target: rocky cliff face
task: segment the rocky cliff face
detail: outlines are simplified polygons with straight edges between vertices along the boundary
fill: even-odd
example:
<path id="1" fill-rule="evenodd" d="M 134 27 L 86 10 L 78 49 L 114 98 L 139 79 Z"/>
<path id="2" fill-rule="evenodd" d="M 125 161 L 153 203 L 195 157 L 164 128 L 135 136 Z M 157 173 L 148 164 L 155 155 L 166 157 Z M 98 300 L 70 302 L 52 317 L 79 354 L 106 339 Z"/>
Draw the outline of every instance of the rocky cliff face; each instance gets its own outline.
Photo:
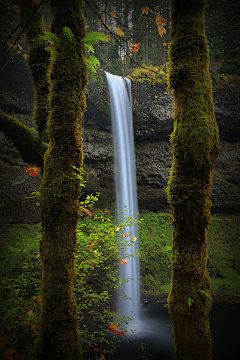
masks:
<path id="1" fill-rule="evenodd" d="M 174 96 L 166 91 L 166 87 L 162 85 L 148 86 L 134 82 L 132 86 L 133 115 L 136 159 L 138 195 L 139 211 L 148 210 L 165 212 L 170 210 L 167 200 L 167 194 L 166 189 L 172 163 L 172 152 L 169 137 L 173 130 L 173 110 Z M 212 213 L 228 213 L 239 212 L 240 206 L 240 114 L 239 90 L 237 91 L 239 83 L 231 80 L 214 88 L 214 95 L 215 113 L 219 128 L 220 138 L 219 155 L 214 174 L 212 194 Z M 108 99 L 107 86 L 103 80 L 103 85 L 97 87 L 90 83 L 88 97 L 88 109 L 85 114 L 84 133 L 84 149 L 85 163 L 89 168 L 90 174 L 94 177 L 99 190 L 104 194 L 101 200 L 103 205 L 108 206 L 114 203 L 113 147 L 112 142 L 110 113 Z"/>
<path id="2" fill-rule="evenodd" d="M 172 211 L 168 206 L 166 189 L 172 162 L 172 152 L 169 137 L 173 129 L 173 106 L 174 98 L 172 94 L 167 92 L 166 87 L 162 85 L 148 86 L 136 82 L 132 84 L 133 117 L 136 157 L 138 195 L 139 211 L 147 210 L 166 212 Z M 84 117 L 83 149 L 84 153 L 84 166 L 87 171 L 87 183 L 83 196 L 98 191 L 102 193 L 98 206 L 114 209 L 115 203 L 113 145 L 111 130 L 110 110 L 107 85 L 104 79 L 95 83 L 89 83 L 87 94 L 87 103 L 88 107 Z M 230 82 L 226 85 L 215 89 L 214 94 L 215 112 L 220 132 L 220 152 L 216 168 L 214 172 L 214 180 L 212 192 L 212 213 L 235 213 L 240 210 L 240 111 L 238 85 Z M 35 200 L 24 200 L 34 189 L 38 190 L 39 182 L 38 178 L 29 178 L 23 183 L 19 185 L 13 185 L 14 182 L 22 180 L 26 175 L 27 165 L 23 163 L 12 146 L 1 133 L 0 142 L 1 151 L 0 158 L 1 173 L 0 180 L 1 201 L 0 216 L 0 221 L 7 222 L 26 222 L 39 220 L 39 210 L 35 205 Z M 1 109 L 25 122 L 30 126 L 34 126 L 30 121 L 33 108 L 33 93 L 30 80 L 26 77 L 20 79 L 16 77 L 14 83 L 10 83 L 1 89 L 0 96 Z"/>

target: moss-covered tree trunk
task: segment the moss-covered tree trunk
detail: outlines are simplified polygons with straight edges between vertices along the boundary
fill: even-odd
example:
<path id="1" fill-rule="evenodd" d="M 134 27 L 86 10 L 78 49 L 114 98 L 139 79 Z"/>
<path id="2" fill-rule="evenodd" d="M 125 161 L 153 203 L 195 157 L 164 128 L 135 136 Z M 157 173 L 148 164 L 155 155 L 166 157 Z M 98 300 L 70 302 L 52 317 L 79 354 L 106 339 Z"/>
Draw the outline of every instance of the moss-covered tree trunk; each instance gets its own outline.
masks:
<path id="1" fill-rule="evenodd" d="M 173 209 L 173 225 L 172 284 L 168 300 L 170 317 L 173 327 L 175 360 L 211 360 L 212 341 L 209 323 L 209 314 L 211 306 L 210 289 L 210 280 L 208 269 L 210 261 L 207 254 L 207 246 L 206 231 L 211 219 L 209 198 L 212 181 L 212 170 L 215 165 L 218 154 L 218 130 L 214 114 L 211 82 L 208 69 L 209 63 L 207 42 L 204 32 L 204 8 L 206 4 L 205 0 L 171 0 L 171 11 L 172 23 L 170 53 L 170 73 L 169 84 L 175 95 L 174 124 L 174 131 L 171 137 L 174 155 L 172 169 L 168 187 L 169 201 Z"/>
<path id="2" fill-rule="evenodd" d="M 81 342 L 77 332 L 78 310 L 73 290 L 75 278 L 74 263 L 74 258 L 76 238 L 76 227 L 79 215 L 78 210 L 78 201 L 80 194 L 80 187 L 79 180 L 74 176 L 75 171 L 72 166 L 80 167 L 83 161 L 82 148 L 82 117 L 86 106 L 84 92 L 87 81 L 87 69 L 85 48 L 81 42 L 85 35 L 85 23 L 82 11 L 82 0 L 51 0 L 51 6 L 53 18 L 51 32 L 57 35 L 59 41 L 55 41 L 50 71 L 49 116 L 47 126 L 49 145 L 44 157 L 44 172 L 41 184 L 41 205 L 43 236 L 41 244 L 41 252 L 43 269 L 41 286 L 42 294 L 42 307 L 40 325 L 40 333 L 36 348 L 36 360 L 82 360 Z M 71 35 L 64 35 L 63 27 L 68 27 L 67 31 Z"/>
<path id="3" fill-rule="evenodd" d="M 7 137 L 16 147 L 23 161 L 29 164 L 40 166 L 43 164 L 43 156 L 46 150 L 46 146 L 41 141 L 47 142 L 46 125 L 48 114 L 48 101 L 49 89 L 48 72 L 50 61 L 50 53 L 45 49 L 46 45 L 45 42 L 40 40 L 39 35 L 44 35 L 45 32 L 43 18 L 40 10 L 41 7 L 38 1 L 34 3 L 29 0 L 19 0 L 20 12 L 20 23 L 25 28 L 24 32 L 27 38 L 29 46 L 29 49 L 27 61 L 29 66 L 30 73 L 33 83 L 35 95 L 34 118 L 40 136 L 35 136 L 29 129 L 27 126 L 16 119 L 0 111 L 0 131 L 3 131 Z"/>

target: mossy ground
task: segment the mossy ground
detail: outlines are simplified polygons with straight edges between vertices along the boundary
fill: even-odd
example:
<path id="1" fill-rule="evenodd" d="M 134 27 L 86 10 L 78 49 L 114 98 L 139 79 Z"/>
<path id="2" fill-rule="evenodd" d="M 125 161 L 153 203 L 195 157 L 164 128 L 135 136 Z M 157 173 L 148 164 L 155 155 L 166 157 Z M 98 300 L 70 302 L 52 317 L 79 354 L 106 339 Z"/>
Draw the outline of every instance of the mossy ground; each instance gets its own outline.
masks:
<path id="1" fill-rule="evenodd" d="M 168 249 L 172 244 L 172 234 L 173 228 L 171 222 L 171 214 L 161 214 L 147 213 L 142 215 L 140 229 L 141 275 L 141 290 L 143 296 L 151 297 L 165 293 L 169 293 L 171 284 L 171 250 Z M 215 215 L 212 220 L 210 227 L 207 234 L 208 248 L 208 254 L 211 260 L 209 271 L 211 280 L 213 284 L 212 293 L 230 295 L 240 296 L 240 245 L 239 241 L 240 235 L 240 218 L 237 216 L 221 216 Z"/>

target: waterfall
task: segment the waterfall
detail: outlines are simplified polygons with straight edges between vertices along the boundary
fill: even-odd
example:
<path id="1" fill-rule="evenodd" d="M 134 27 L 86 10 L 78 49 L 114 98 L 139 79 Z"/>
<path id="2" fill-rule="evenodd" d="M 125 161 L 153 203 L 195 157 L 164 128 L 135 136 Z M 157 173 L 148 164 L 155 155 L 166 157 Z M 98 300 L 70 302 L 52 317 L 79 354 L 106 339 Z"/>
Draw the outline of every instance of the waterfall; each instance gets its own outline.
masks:
<path id="1" fill-rule="evenodd" d="M 127 208 L 128 215 L 132 215 L 134 219 L 137 219 L 137 195 L 136 172 L 134 138 L 132 114 L 131 81 L 127 78 L 121 77 L 105 72 L 109 88 L 111 107 L 112 126 L 113 132 L 114 156 L 115 174 L 116 194 L 118 218 L 118 223 L 122 222 L 122 217 L 126 215 L 125 211 Z M 134 316 L 134 322 L 139 321 L 140 305 L 139 276 L 139 257 L 131 257 L 125 265 L 119 263 L 119 279 L 134 279 L 127 282 L 122 281 L 122 287 L 119 288 L 120 292 L 125 294 L 130 300 L 119 296 L 118 303 L 118 307 L 122 309 L 121 316 Z M 125 232 L 132 234 L 125 239 L 130 241 L 133 236 L 137 237 L 137 241 L 133 243 L 133 246 L 129 247 L 126 252 L 121 253 L 121 258 L 126 259 L 126 253 L 131 254 L 135 254 L 138 249 L 138 223 L 136 222 L 132 227 L 128 227 Z"/>

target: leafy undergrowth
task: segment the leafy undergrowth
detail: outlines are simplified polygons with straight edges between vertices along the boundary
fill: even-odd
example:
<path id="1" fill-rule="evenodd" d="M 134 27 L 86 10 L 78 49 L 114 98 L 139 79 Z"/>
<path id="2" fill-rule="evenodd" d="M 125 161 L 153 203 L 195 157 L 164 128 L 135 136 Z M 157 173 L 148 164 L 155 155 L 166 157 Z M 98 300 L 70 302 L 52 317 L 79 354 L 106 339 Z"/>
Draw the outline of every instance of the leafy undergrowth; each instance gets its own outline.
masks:
<path id="1" fill-rule="evenodd" d="M 117 293 L 122 281 L 129 281 L 125 279 L 119 279 L 116 264 L 120 260 L 119 241 L 122 248 L 127 251 L 137 239 L 134 235 L 127 232 L 136 220 L 126 214 L 121 224 L 116 225 L 114 219 L 110 219 L 106 213 L 99 211 L 92 220 L 88 219 L 79 223 L 77 230 L 77 242 L 75 258 L 76 282 L 74 290 L 79 310 L 78 330 L 82 342 L 83 358 L 89 360 L 97 356 L 103 360 L 114 358 L 114 354 L 122 339 L 127 340 L 126 325 L 133 317 L 120 318 L 117 311 L 111 311 L 111 301 L 113 294 Z M 41 226 L 31 225 L 10 226 L 0 228 L 0 317 L 0 360 L 32 360 L 36 338 L 39 328 L 39 323 L 41 303 L 40 283 L 41 273 L 41 256 L 39 252 L 39 242 L 41 238 Z M 121 260 L 121 266 L 126 265 L 127 260 Z M 136 255 L 126 255 L 127 259 Z"/>
<path id="2" fill-rule="evenodd" d="M 111 358 L 118 343 L 119 337 L 126 339 L 124 329 L 119 326 L 121 322 L 108 306 L 115 297 L 111 295 L 116 293 L 119 283 L 116 270 L 113 264 L 117 256 L 116 237 L 121 238 L 118 228 L 111 219 L 105 219 L 104 215 L 100 215 L 97 219 L 93 220 L 86 218 L 78 228 L 78 251 L 76 255 L 76 263 L 80 276 L 75 288 L 78 303 L 80 312 L 79 329 L 81 336 L 85 338 L 83 346 L 85 359 L 96 357 L 107 359 Z M 39 328 L 38 324 L 41 305 L 40 285 L 41 263 L 41 257 L 39 253 L 40 225 L 2 225 L 0 231 L 0 359 L 7 360 L 30 360 Z M 163 214 L 145 213 L 140 216 L 139 237 L 141 288 L 142 296 L 150 298 L 169 292 L 171 283 L 171 261 L 172 227 L 170 214 Z M 213 286 L 212 293 L 240 296 L 239 284 L 240 280 L 240 218 L 235 216 L 225 218 L 214 216 L 208 234 L 208 251 L 211 259 L 210 272 Z M 110 334 L 111 343 L 105 334 Z"/>

